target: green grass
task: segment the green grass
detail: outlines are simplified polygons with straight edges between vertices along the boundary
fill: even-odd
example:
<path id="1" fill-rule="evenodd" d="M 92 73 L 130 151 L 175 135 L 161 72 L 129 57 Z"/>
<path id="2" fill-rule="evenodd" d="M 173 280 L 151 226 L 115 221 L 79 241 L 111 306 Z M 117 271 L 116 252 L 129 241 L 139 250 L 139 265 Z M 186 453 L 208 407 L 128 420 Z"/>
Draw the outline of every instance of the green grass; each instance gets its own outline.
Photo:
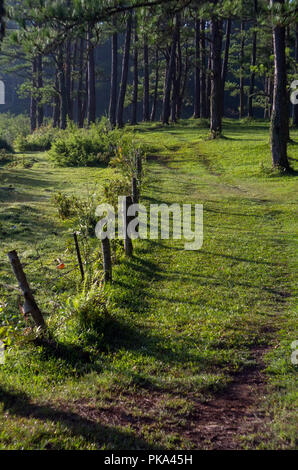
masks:
<path id="1" fill-rule="evenodd" d="M 0 366 L 0 401 L 3 407 L 0 417 L 0 449 L 143 449 L 147 448 L 190 449 L 194 446 L 184 432 L 192 425 L 192 412 L 198 400 L 205 401 L 227 387 L 234 374 L 253 362 L 252 350 L 257 347 L 269 347 L 271 351 L 267 356 L 269 391 L 263 406 L 271 421 L 261 435 L 247 436 L 239 442 L 239 446 L 258 448 L 295 448 L 296 369 L 290 362 L 292 341 L 297 338 L 295 310 L 295 278 L 297 255 L 296 176 L 278 176 L 270 171 L 269 128 L 265 122 L 241 123 L 225 120 L 224 139 L 208 141 L 208 130 L 192 120 L 174 126 L 143 125 L 136 129 L 136 136 L 148 146 L 147 178 L 142 197 L 142 203 L 204 203 L 204 245 L 201 251 L 185 252 L 182 241 L 144 241 L 135 243 L 135 256 L 131 261 L 121 257 L 114 269 L 114 284 L 107 289 L 109 316 L 97 333 L 92 330 L 80 334 L 66 306 L 67 300 L 78 296 L 81 289 L 77 270 L 57 281 L 56 258 L 61 257 L 71 269 L 76 262 L 73 249 L 69 249 L 73 224 L 59 221 L 50 195 L 58 191 L 86 195 L 96 184 L 99 188 L 113 169 L 53 169 L 44 154 L 17 156 L 17 166 L 4 166 L 0 171 L 1 187 L 13 186 L 16 191 L 0 190 L 1 246 L 0 283 L 15 284 L 6 257 L 7 250 L 17 249 L 40 304 L 60 346 L 53 349 L 26 341 L 12 345 L 5 366 Z M 0 286 L 0 298 L 5 305 L 2 316 L 15 323 L 18 319 L 16 294 Z M 290 162 L 297 169 L 298 131 L 292 134 L 296 142 L 289 147 Z M 92 251 L 99 249 L 98 242 L 91 240 Z"/>

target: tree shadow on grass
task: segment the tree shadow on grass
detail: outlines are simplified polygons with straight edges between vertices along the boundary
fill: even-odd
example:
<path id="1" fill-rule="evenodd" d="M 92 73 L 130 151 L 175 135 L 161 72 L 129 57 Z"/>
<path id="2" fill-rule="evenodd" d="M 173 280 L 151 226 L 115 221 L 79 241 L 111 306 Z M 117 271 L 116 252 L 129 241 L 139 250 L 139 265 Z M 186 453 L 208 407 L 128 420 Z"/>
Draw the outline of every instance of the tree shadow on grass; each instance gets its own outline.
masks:
<path id="1" fill-rule="evenodd" d="M 99 449 L 103 447 L 121 450 L 148 450 L 149 446 L 147 442 L 135 436 L 130 432 L 114 427 L 98 423 L 101 419 L 100 410 L 96 411 L 90 408 L 90 419 L 88 416 L 88 408 L 84 407 L 84 416 L 74 412 L 57 408 L 50 404 L 40 404 L 32 403 L 31 399 L 23 392 L 9 391 L 0 387 L 0 400 L 3 404 L 3 412 L 9 412 L 10 415 L 22 418 L 36 419 L 44 423 L 49 422 L 67 429 L 73 437 L 84 438 L 95 445 Z M 55 448 L 55 442 L 60 448 L 59 437 L 56 435 L 53 443 L 48 443 L 49 449 Z"/>

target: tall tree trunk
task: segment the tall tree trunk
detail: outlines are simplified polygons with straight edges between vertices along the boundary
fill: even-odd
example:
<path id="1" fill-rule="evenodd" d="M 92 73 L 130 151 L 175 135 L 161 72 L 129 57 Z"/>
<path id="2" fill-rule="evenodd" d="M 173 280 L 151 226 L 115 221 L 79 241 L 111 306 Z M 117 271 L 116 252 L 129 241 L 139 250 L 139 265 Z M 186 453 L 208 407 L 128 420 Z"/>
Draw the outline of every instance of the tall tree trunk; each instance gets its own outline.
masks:
<path id="1" fill-rule="evenodd" d="M 71 41 L 67 39 L 66 46 L 66 56 L 65 77 L 66 94 L 67 100 L 67 114 L 70 120 L 73 120 L 72 110 L 71 103 L 72 99 L 71 94 L 71 47 Z"/>
<path id="2" fill-rule="evenodd" d="M 183 64 L 182 55 L 181 42 L 180 33 L 179 31 L 178 44 L 177 69 L 176 88 L 177 92 L 176 113 L 176 117 L 179 121 L 180 117 L 181 119 L 183 101 L 185 92 L 185 89 L 188 71 L 188 64 L 187 47 L 185 48 L 186 50 L 185 66 L 184 73 L 185 71 L 184 78 L 183 82 Z"/>
<path id="3" fill-rule="evenodd" d="M 43 67 L 42 56 L 38 54 L 37 61 L 37 85 L 39 94 L 38 99 L 37 106 L 38 104 L 37 111 L 37 123 L 39 128 L 42 127 L 44 118 L 44 108 L 42 103 L 41 102 L 42 98 L 42 94 L 41 90 L 43 87 Z"/>
<path id="4" fill-rule="evenodd" d="M 169 124 L 169 120 L 171 111 L 171 105 L 170 107 L 171 102 L 170 97 L 171 99 L 171 90 L 175 68 L 176 48 L 177 47 L 178 33 L 180 26 L 180 21 L 179 14 L 176 14 L 176 23 L 173 34 L 171 49 L 169 62 L 166 79 L 164 94 L 163 105 L 162 120 L 163 124 Z"/>
<path id="5" fill-rule="evenodd" d="M 177 108 L 178 94 L 177 85 L 177 79 L 176 60 L 176 56 L 175 59 L 175 65 L 173 69 L 172 84 L 172 88 L 171 107 L 171 121 L 175 123 L 176 122 L 177 122 L 176 110 Z"/>
<path id="6" fill-rule="evenodd" d="M 210 118 L 211 97 L 211 58 L 212 52 L 211 37 L 210 39 L 209 52 L 207 70 L 206 90 L 206 110 L 207 118 Z"/>
<path id="7" fill-rule="evenodd" d="M 242 20 L 241 25 L 241 29 L 240 50 L 240 75 L 239 86 L 240 90 L 239 99 L 239 117 L 241 120 L 244 116 L 244 103 L 245 99 L 244 86 L 244 53 L 245 35 L 244 37 L 245 31 L 245 24 Z"/>
<path id="8" fill-rule="evenodd" d="M 132 19 L 132 14 L 130 13 L 127 21 L 125 41 L 123 58 L 122 65 L 122 71 L 120 89 L 117 108 L 117 124 L 121 129 L 124 124 L 123 119 L 124 105 L 127 86 L 128 73 L 129 67 L 130 45 L 131 41 Z"/>
<path id="9" fill-rule="evenodd" d="M 92 33 L 90 27 L 87 34 L 88 48 L 88 68 L 87 66 L 88 72 L 88 125 L 96 121 L 96 95 L 95 72 L 95 66 L 94 47 L 92 41 Z"/>
<path id="10" fill-rule="evenodd" d="M 201 110 L 200 101 L 201 95 L 200 84 L 201 86 L 200 79 L 200 21 L 197 17 L 195 20 L 195 67 L 194 90 L 194 113 L 193 117 L 196 119 L 200 118 L 201 114 Z"/>
<path id="11" fill-rule="evenodd" d="M 182 78 L 182 65 L 180 71 L 181 77 L 179 80 L 180 86 L 179 84 L 180 92 L 178 97 L 177 110 L 177 118 L 180 119 L 182 114 L 182 108 L 186 87 L 188 78 L 189 66 L 189 58 L 187 48 L 186 51 L 184 73 Z"/>
<path id="12" fill-rule="evenodd" d="M 117 97 L 117 87 L 118 65 L 118 35 L 115 31 L 112 36 L 112 59 L 111 78 L 110 93 L 109 116 L 110 122 L 113 127 L 115 127 L 116 123 Z"/>
<path id="13" fill-rule="evenodd" d="M 58 68 L 56 68 L 55 81 L 55 93 L 53 101 L 53 128 L 60 127 L 60 102 L 59 89 L 59 85 L 58 74 L 59 76 Z"/>
<path id="14" fill-rule="evenodd" d="M 131 124 L 136 126 L 137 122 L 138 100 L 138 88 L 139 84 L 138 71 L 138 41 L 137 22 L 137 18 L 135 18 L 135 24 L 134 45 L 133 66 L 133 87 L 132 108 L 132 115 Z"/>
<path id="15" fill-rule="evenodd" d="M 281 24 L 276 24 L 276 19 L 273 17 L 273 34 L 274 56 L 274 82 L 273 105 L 271 121 L 271 147 L 273 166 L 278 167 L 284 170 L 289 170 L 290 168 L 287 155 L 287 147 L 289 132 L 289 108 L 287 88 L 286 56 L 285 47 L 285 27 Z M 271 5 L 280 4 L 284 7 L 285 1 L 283 0 L 271 0 Z"/>
<path id="16" fill-rule="evenodd" d="M 60 46 L 59 50 L 58 59 L 59 81 L 60 103 L 60 128 L 62 129 L 66 129 L 67 125 L 67 100 L 66 91 L 65 76 L 64 59 L 63 55 L 64 49 L 63 51 L 63 46 Z"/>
<path id="17" fill-rule="evenodd" d="M 201 76 L 200 91 L 201 95 L 200 100 L 200 114 L 201 118 L 207 118 L 206 99 L 206 53 L 205 46 L 206 48 L 205 39 L 205 27 L 206 25 L 205 20 L 201 20 L 200 27 L 201 36 L 200 43 L 200 48 Z"/>
<path id="18" fill-rule="evenodd" d="M 77 107 L 78 125 L 81 129 L 84 125 L 84 121 L 85 117 L 83 109 L 83 103 L 84 97 L 83 84 L 84 62 L 84 61 L 85 39 L 81 38 L 80 43 L 79 69 L 78 87 L 77 94 Z"/>
<path id="19" fill-rule="evenodd" d="M 31 133 L 32 133 L 36 130 L 37 124 L 37 102 L 36 98 L 37 78 L 37 59 L 33 57 L 32 64 L 32 89 L 31 94 L 30 113 Z"/>
<path id="20" fill-rule="evenodd" d="M 256 75 L 255 71 L 257 52 L 257 33 L 255 29 L 254 28 L 253 37 L 252 51 L 251 60 L 251 68 L 250 83 L 248 99 L 248 115 L 249 119 L 254 117 L 253 102 L 253 98 L 255 87 L 255 75 Z M 257 15 L 258 11 L 258 1 L 254 0 L 254 12 L 255 16 Z M 256 21 L 254 21 L 254 23 L 253 27 L 256 28 Z"/>
<path id="21" fill-rule="evenodd" d="M 146 34 L 144 37 L 144 46 L 143 50 L 144 56 L 144 85 L 143 106 L 143 121 L 148 122 L 150 117 L 149 114 L 149 55 L 148 40 Z"/>
<path id="22" fill-rule="evenodd" d="M 157 105 L 158 94 L 159 74 L 159 58 L 158 47 L 156 47 L 155 54 L 155 77 L 154 92 L 150 120 L 153 121 L 155 120 Z"/>
<path id="23" fill-rule="evenodd" d="M 212 138 L 216 138 L 220 136 L 222 131 L 222 86 L 221 77 L 222 63 L 221 59 L 222 41 L 222 21 L 217 18 L 213 17 L 210 22 L 211 36 L 211 95 L 210 118 L 211 116 L 210 129 Z"/>
<path id="24" fill-rule="evenodd" d="M 228 68 L 229 54 L 230 47 L 231 33 L 231 27 L 232 23 L 231 19 L 228 19 L 226 23 L 225 47 L 224 60 L 223 59 L 222 69 L 221 79 L 222 81 L 222 117 L 224 114 L 225 106 L 225 86 L 227 75 Z"/>
<path id="25" fill-rule="evenodd" d="M 296 75 L 298 78 L 298 22 L 296 23 L 295 40 L 295 52 L 296 70 Z M 298 128 L 298 104 L 294 105 L 293 106 L 293 126 L 294 128 Z"/>

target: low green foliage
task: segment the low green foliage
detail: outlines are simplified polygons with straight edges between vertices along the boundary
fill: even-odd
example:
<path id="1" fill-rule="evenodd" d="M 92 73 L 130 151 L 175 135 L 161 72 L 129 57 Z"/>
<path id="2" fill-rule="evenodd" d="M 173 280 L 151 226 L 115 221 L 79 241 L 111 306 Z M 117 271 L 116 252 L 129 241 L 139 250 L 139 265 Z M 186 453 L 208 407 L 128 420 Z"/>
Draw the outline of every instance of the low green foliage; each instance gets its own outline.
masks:
<path id="1" fill-rule="evenodd" d="M 70 124 L 67 129 L 53 142 L 49 155 L 50 157 L 57 166 L 91 166 L 103 164 L 107 164 L 115 154 L 121 135 L 119 130 L 108 130 L 100 126 L 94 125 L 89 129 L 80 129 Z"/>
<path id="2" fill-rule="evenodd" d="M 15 115 L 8 113 L 0 113 L 0 138 L 7 143 L 12 147 L 15 140 L 19 135 L 25 137 L 30 134 L 30 120 L 28 116 L 24 115 Z"/>
<path id="3" fill-rule="evenodd" d="M 26 136 L 22 135 L 18 135 L 15 140 L 14 145 L 15 149 L 19 152 L 26 152 L 45 151 L 50 149 L 52 145 L 59 136 L 63 133 L 59 130 L 50 126 L 45 126 L 38 129 L 32 134 Z"/>

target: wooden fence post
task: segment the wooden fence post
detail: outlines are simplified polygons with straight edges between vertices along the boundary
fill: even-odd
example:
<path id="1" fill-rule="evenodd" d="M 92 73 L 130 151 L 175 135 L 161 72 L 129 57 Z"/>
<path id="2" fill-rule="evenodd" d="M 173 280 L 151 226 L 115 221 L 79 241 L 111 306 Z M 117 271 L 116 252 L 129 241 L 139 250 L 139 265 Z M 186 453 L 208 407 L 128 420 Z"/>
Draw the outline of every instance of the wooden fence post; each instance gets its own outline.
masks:
<path id="1" fill-rule="evenodd" d="M 129 207 L 133 204 L 132 198 L 129 196 L 127 196 L 123 198 L 123 216 L 124 238 L 124 242 L 125 252 L 127 256 L 132 257 L 133 253 L 133 246 L 131 238 L 128 233 L 128 228 L 129 224 L 134 218 L 127 215 Z"/>
<path id="2" fill-rule="evenodd" d="M 137 162 L 136 166 L 137 168 L 137 177 L 139 181 L 140 182 L 142 178 L 142 157 L 139 153 L 137 157 Z"/>
<path id="3" fill-rule="evenodd" d="M 78 241 L 77 234 L 75 231 L 73 235 L 74 237 L 75 244 L 77 255 L 78 261 L 81 273 L 82 281 L 84 281 L 85 275 L 84 276 L 84 271 L 82 262 L 80 250 Z"/>
<path id="4" fill-rule="evenodd" d="M 37 304 L 29 286 L 26 276 L 24 272 L 16 251 L 13 251 L 7 254 L 14 273 L 17 279 L 25 300 L 25 306 L 26 314 L 30 313 L 36 325 L 41 328 L 45 330 L 46 326 L 43 316 Z"/>
<path id="5" fill-rule="evenodd" d="M 138 182 L 136 177 L 132 177 L 132 196 L 133 204 L 138 204 L 139 202 L 139 197 Z"/>
<path id="6" fill-rule="evenodd" d="M 104 278 L 105 282 L 111 282 L 112 280 L 112 265 L 111 252 L 110 241 L 107 237 L 101 241 L 102 243 L 103 258 L 104 272 Z"/>

